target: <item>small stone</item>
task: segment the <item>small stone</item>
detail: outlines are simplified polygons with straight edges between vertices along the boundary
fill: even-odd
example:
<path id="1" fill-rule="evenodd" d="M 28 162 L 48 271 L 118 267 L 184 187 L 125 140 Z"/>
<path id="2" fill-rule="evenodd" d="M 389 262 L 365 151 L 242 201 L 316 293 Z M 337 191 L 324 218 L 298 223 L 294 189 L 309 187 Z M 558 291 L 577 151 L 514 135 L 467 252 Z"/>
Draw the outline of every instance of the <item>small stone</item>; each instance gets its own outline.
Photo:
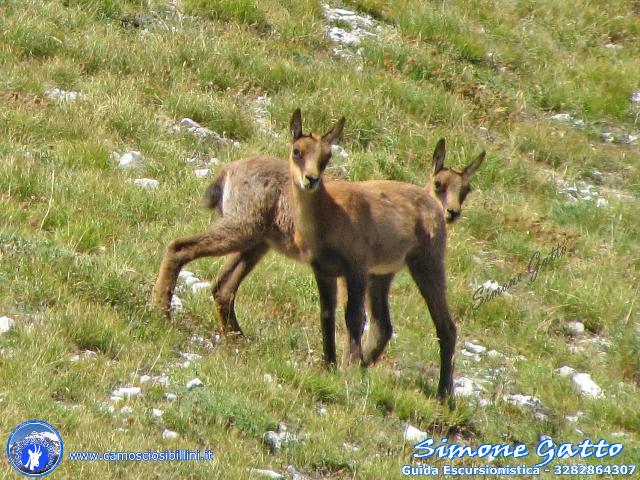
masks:
<path id="1" fill-rule="evenodd" d="M 477 354 L 481 354 L 485 353 L 487 349 L 484 346 L 467 341 L 467 342 L 464 343 L 464 348 L 468 351 Z"/>
<path id="2" fill-rule="evenodd" d="M 181 300 L 178 296 L 174 294 L 171 301 L 171 309 L 175 311 L 179 311 L 183 309 L 183 305 Z"/>
<path id="3" fill-rule="evenodd" d="M 204 383 L 198 378 L 195 378 L 187 382 L 186 386 L 188 390 L 192 390 L 196 388 L 200 388 L 204 387 Z"/>
<path id="4" fill-rule="evenodd" d="M 140 166 L 143 162 L 144 158 L 141 152 L 137 151 L 130 151 L 123 154 L 119 157 L 117 161 L 119 167 L 124 168 L 132 168 Z"/>
<path id="5" fill-rule="evenodd" d="M 194 128 L 193 129 L 202 127 L 201 126 L 201 125 L 193 120 L 185 117 L 186 118 L 181 119 L 179 123 L 182 126 L 188 129 Z"/>
<path id="6" fill-rule="evenodd" d="M 505 356 L 505 355 L 493 349 L 488 352 L 487 351 L 487 356 L 491 358 L 504 358 Z"/>
<path id="7" fill-rule="evenodd" d="M 566 323 L 565 323 L 563 329 L 568 333 L 574 335 L 579 335 L 584 333 L 585 331 L 585 327 L 583 323 L 578 321 L 571 321 Z"/>
<path id="8" fill-rule="evenodd" d="M 271 375 L 269 374 L 264 374 L 263 377 L 264 382 L 267 383 L 272 383 L 273 381 L 273 379 Z"/>
<path id="9" fill-rule="evenodd" d="M 163 416 L 164 412 L 163 410 L 155 408 L 153 408 L 152 407 L 151 412 L 152 417 L 156 418 L 160 418 Z"/>
<path id="10" fill-rule="evenodd" d="M 570 114 L 566 113 L 558 113 L 551 116 L 550 119 L 556 121 L 563 122 L 567 122 L 571 120 L 572 118 Z"/>
<path id="11" fill-rule="evenodd" d="M 479 397 L 482 392 L 484 391 L 484 387 L 478 382 L 470 378 L 464 377 L 460 377 L 454 381 L 454 393 L 456 396 L 469 397 Z"/>
<path id="12" fill-rule="evenodd" d="M 153 190 L 158 188 L 160 184 L 158 180 L 147 178 L 141 178 L 137 179 L 134 179 L 132 183 L 137 186 L 150 190 Z"/>
<path id="13" fill-rule="evenodd" d="M 120 413 L 124 415 L 132 415 L 134 411 L 132 407 L 128 406 L 125 406 L 121 408 Z"/>
<path id="14" fill-rule="evenodd" d="M 193 294 L 197 293 L 202 290 L 209 290 L 213 287 L 212 286 L 211 282 L 207 282 L 199 281 L 200 282 L 193 283 L 190 287 Z"/>
<path id="15" fill-rule="evenodd" d="M 321 405 L 319 405 L 318 404 L 317 409 L 318 414 L 322 415 L 326 415 L 328 412 L 325 406 Z"/>
<path id="16" fill-rule="evenodd" d="M 176 432 L 168 429 L 164 429 L 162 433 L 162 438 L 165 440 L 170 440 L 179 438 L 179 434 Z"/>
<path id="17" fill-rule="evenodd" d="M 199 178 L 205 178 L 209 176 L 211 172 L 210 169 L 206 168 L 204 169 L 197 169 L 193 171 L 194 175 Z"/>
<path id="18" fill-rule="evenodd" d="M 571 376 L 575 373 L 575 369 L 571 367 L 567 366 L 563 366 L 556 370 L 555 369 L 556 373 L 562 377 L 567 377 Z"/>
<path id="19" fill-rule="evenodd" d="M 202 359 L 202 356 L 196 353 L 182 352 L 181 355 L 184 358 L 189 361 L 193 361 L 194 362 L 198 361 Z"/>
<path id="20" fill-rule="evenodd" d="M 255 476 L 263 477 L 272 479 L 277 480 L 284 480 L 285 478 L 284 476 L 278 473 L 271 470 L 259 469 L 252 469 L 254 468 L 250 469 L 250 473 Z"/>
<path id="21" fill-rule="evenodd" d="M 2 334 L 7 332 L 13 328 L 15 324 L 15 320 L 12 319 L 6 316 L 2 316 L 1 318 L 0 316 L 0 334 Z"/>
<path id="22" fill-rule="evenodd" d="M 166 400 L 170 402 L 173 402 L 177 400 L 177 396 L 176 394 L 167 392 L 167 393 L 164 394 L 165 401 Z"/>
<path id="23" fill-rule="evenodd" d="M 636 103 L 640 103 L 640 91 L 638 91 L 633 93 L 632 93 L 630 97 L 631 102 Z"/>
<path id="24" fill-rule="evenodd" d="M 615 141 L 615 137 L 613 133 L 609 132 L 603 132 L 601 135 L 601 139 L 606 143 L 612 143 Z"/>
<path id="25" fill-rule="evenodd" d="M 79 100 L 85 100 L 86 96 L 78 92 L 71 91 L 67 91 L 57 88 L 53 88 L 45 91 L 44 95 L 47 99 L 51 101 L 66 102 L 73 102 Z"/>
<path id="26" fill-rule="evenodd" d="M 264 434 L 263 439 L 264 443 L 268 445 L 272 453 L 276 453 L 278 451 L 282 448 L 294 442 L 297 442 L 298 440 L 295 435 L 287 431 L 286 425 L 279 423 L 277 432 L 272 431 L 268 431 Z"/>
<path id="27" fill-rule="evenodd" d="M 592 398 L 599 398 L 603 397 L 602 389 L 592 380 L 589 374 L 585 373 L 576 373 L 572 378 L 574 383 L 578 388 L 581 393 L 586 396 Z"/>
<path id="28" fill-rule="evenodd" d="M 348 159 L 349 155 L 346 150 L 342 147 L 334 144 L 331 148 L 333 156 L 338 157 L 342 159 Z"/>
<path id="29" fill-rule="evenodd" d="M 114 390 L 111 395 L 117 397 L 122 397 L 126 398 L 135 397 L 140 395 L 141 391 L 140 387 L 121 387 Z"/>
<path id="30" fill-rule="evenodd" d="M 420 442 L 430 435 L 426 432 L 422 431 L 415 427 L 409 424 L 407 424 L 404 431 L 403 437 L 405 442 L 414 443 L 414 444 Z"/>
<path id="31" fill-rule="evenodd" d="M 608 205 L 608 201 L 604 198 L 601 197 L 596 200 L 596 206 L 597 208 L 601 208 L 604 207 Z"/>
<path id="32" fill-rule="evenodd" d="M 308 480 L 306 476 L 296 470 L 294 466 L 290 465 L 286 468 L 286 472 L 290 475 L 291 479 L 292 480 Z"/>
<path id="33" fill-rule="evenodd" d="M 628 133 L 624 133 L 620 138 L 620 143 L 627 144 L 631 144 L 635 142 L 638 138 L 638 135 L 633 135 Z"/>

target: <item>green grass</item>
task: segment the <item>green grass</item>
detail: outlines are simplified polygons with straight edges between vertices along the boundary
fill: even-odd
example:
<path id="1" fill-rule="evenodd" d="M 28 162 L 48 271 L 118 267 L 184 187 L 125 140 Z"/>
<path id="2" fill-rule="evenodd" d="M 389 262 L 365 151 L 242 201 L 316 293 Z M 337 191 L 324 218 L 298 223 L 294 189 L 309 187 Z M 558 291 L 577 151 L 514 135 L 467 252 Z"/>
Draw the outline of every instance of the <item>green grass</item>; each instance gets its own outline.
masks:
<path id="1" fill-rule="evenodd" d="M 18 326 L 0 337 L 0 393 L 2 442 L 15 425 L 32 417 L 48 420 L 61 430 L 67 450 L 213 449 L 214 464 L 160 463 L 74 463 L 65 458 L 55 475 L 60 478 L 249 478 L 248 468 L 283 470 L 291 464 L 311 478 L 401 478 L 400 467 L 411 460 L 412 448 L 401 437 L 406 423 L 473 444 L 519 440 L 532 447 L 543 433 L 560 442 L 604 438 L 626 445 L 618 463 L 640 463 L 640 343 L 638 299 L 640 279 L 640 151 L 638 145 L 604 144 L 601 131 L 639 132 L 638 109 L 628 98 L 639 89 L 640 24 L 633 1 L 614 0 L 565 3 L 552 1 L 491 2 L 484 0 L 442 2 L 355 0 L 333 5 L 368 13 L 384 26 L 388 39 L 363 41 L 355 60 L 334 58 L 320 2 L 280 0 L 183 0 L 180 8 L 162 0 L 0 1 L 0 306 L 0 314 L 14 318 Z M 199 207 L 206 180 L 196 178 L 183 159 L 216 157 L 223 163 L 258 152 L 286 155 L 289 115 L 301 105 L 307 127 L 323 131 L 340 115 L 348 116 L 343 145 L 349 153 L 348 179 L 391 178 L 424 185 L 437 138 L 448 138 L 447 163 L 461 168 L 484 148 L 489 156 L 476 176 L 461 220 L 450 229 L 447 263 L 450 307 L 459 327 L 460 344 L 471 339 L 508 357 L 472 362 L 457 354 L 457 376 L 478 377 L 496 371 L 496 379 L 486 384 L 487 407 L 461 398 L 452 410 L 433 398 L 438 372 L 438 345 L 427 309 L 406 272 L 394 281 L 391 302 L 396 336 L 380 364 L 366 371 L 322 369 L 317 293 L 308 268 L 271 253 L 241 287 L 236 309 L 247 340 L 224 339 L 210 351 L 189 339 L 195 334 L 209 338 L 218 330 L 209 294 L 183 295 L 184 311 L 168 322 L 149 309 L 148 301 L 163 249 L 172 238 L 204 230 L 213 218 Z M 489 278 L 504 283 L 526 269 L 531 255 L 568 238 L 568 254 L 540 273 L 537 282 L 525 281 L 475 311 L 471 307 L 474 290 Z M 172 379 L 169 388 L 144 383 L 142 396 L 125 402 L 135 410 L 132 416 L 105 411 L 113 388 L 137 383 L 141 374 L 164 374 Z M 548 176 L 594 183 L 609 204 L 598 209 L 593 202 L 570 203 Z M 590 374 L 606 393 L 605 400 L 588 400 L 552 371 L 565 364 Z M 238 148 L 170 129 L 185 116 L 241 144 Z M 261 437 L 281 421 L 303 441 L 272 455 Z M 500 401 L 508 392 L 537 396 L 547 409 L 547 420 L 536 420 L 531 411 Z M 588 339 L 597 336 L 609 342 L 608 348 L 584 341 L 583 350 L 572 354 L 570 347 L 583 341 L 567 335 L 562 325 L 575 318 L 585 323 Z M 272 98 L 268 109 L 276 137 L 261 133 L 254 119 L 252 104 L 259 94 Z M 132 172 L 116 168 L 111 153 L 139 149 L 146 160 Z M 82 92 L 87 99 L 67 104 L 47 100 L 44 92 L 53 87 Z M 213 279 L 222 260 L 202 260 L 187 267 L 203 279 Z M 140 177 L 156 178 L 161 186 L 155 191 L 142 190 L 128 181 Z M 581 128 L 548 119 L 560 111 L 587 122 Z M 198 352 L 204 357 L 187 368 L 178 367 L 181 352 Z M 188 392 L 185 383 L 197 375 L 205 388 Z M 164 427 L 179 432 L 179 440 L 162 441 Z M 95 359 L 70 360 L 85 350 L 96 352 Z M 151 407 L 166 410 L 162 421 L 150 416 Z M 164 400 L 166 390 L 178 394 L 176 403 Z M 564 417 L 584 412 L 575 425 Z M 14 475 L 3 461 L 3 476 Z M 137 27 L 134 18 L 152 19 Z"/>

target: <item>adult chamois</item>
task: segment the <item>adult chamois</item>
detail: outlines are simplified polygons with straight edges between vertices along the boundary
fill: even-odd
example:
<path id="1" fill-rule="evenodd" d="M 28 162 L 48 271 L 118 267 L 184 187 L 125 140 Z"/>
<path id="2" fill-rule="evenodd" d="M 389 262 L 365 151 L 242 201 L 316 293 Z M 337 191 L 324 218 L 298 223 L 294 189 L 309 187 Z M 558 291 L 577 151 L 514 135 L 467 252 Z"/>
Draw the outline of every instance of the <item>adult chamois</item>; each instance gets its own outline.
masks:
<path id="1" fill-rule="evenodd" d="M 286 160 L 265 156 L 257 156 L 234 161 L 224 166 L 205 192 L 205 203 L 207 207 L 217 209 L 221 217 L 209 228 L 198 235 L 176 239 L 169 244 L 163 256 L 153 293 L 153 304 L 168 316 L 172 297 L 180 270 L 191 261 L 202 257 L 230 255 L 219 271 L 213 290 L 215 308 L 224 332 L 242 335 L 235 311 L 235 301 L 238 288 L 243 280 L 271 248 L 295 260 L 301 260 L 301 253 L 294 243 L 294 231 L 289 190 L 289 167 Z M 449 221 L 453 221 L 459 216 L 461 206 L 470 188 L 470 178 L 483 160 L 484 153 L 461 172 L 443 167 L 446 151 L 445 142 L 442 138 L 436 146 L 433 156 L 433 166 L 427 187 L 440 201 Z M 335 361 L 335 342 L 331 341 L 325 347 L 325 360 L 330 363 Z"/>
<path id="2" fill-rule="evenodd" d="M 388 300 L 389 289 L 395 273 L 406 265 L 428 306 L 439 339 L 441 364 L 438 394 L 443 399 L 453 391 L 453 362 L 456 340 L 456 326 L 450 315 L 446 298 L 446 278 L 445 265 L 446 235 L 445 216 L 441 202 L 425 189 L 411 184 L 394 181 L 324 182 L 323 175 L 331 156 L 331 146 L 341 134 L 345 121 L 344 116 L 323 136 L 303 133 L 301 112 L 299 108 L 293 114 L 290 125 L 293 142 L 289 159 L 291 200 L 296 244 L 301 251 L 302 259 L 311 265 L 320 294 L 322 332 L 325 344 L 333 340 L 335 333 L 336 278 L 345 277 L 348 295 L 345 318 L 349 339 L 347 361 L 368 366 L 380 356 L 392 334 Z M 369 299 L 371 326 L 366 346 L 361 346 L 365 297 Z M 450 194 L 442 191 L 442 181 L 438 179 L 439 185 L 434 187 L 438 197 L 448 199 Z M 456 217 L 458 210 L 447 205 L 448 215 L 452 222 Z M 481 158 L 472 165 L 469 175 L 481 164 Z M 442 168 L 436 161 L 435 170 Z"/>

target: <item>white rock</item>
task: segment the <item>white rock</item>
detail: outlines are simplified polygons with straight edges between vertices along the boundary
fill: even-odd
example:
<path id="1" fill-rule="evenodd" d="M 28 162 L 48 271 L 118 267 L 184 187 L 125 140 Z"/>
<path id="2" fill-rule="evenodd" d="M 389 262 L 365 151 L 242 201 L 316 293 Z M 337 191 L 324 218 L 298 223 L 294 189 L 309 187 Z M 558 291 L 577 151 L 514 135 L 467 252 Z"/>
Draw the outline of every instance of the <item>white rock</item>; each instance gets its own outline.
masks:
<path id="1" fill-rule="evenodd" d="M 182 352 L 181 355 L 184 358 L 189 361 L 191 361 L 195 362 L 202 359 L 202 356 L 196 353 Z"/>
<path id="2" fill-rule="evenodd" d="M 123 400 L 124 399 L 122 396 L 118 395 L 112 395 L 111 394 L 110 399 L 113 403 L 117 403 Z"/>
<path id="3" fill-rule="evenodd" d="M 596 200 L 596 207 L 600 208 L 608 205 L 608 201 L 604 198 L 600 197 Z"/>
<path id="4" fill-rule="evenodd" d="M 7 332 L 12 328 L 13 328 L 15 324 L 15 320 L 12 319 L 6 316 L 2 316 L 1 318 L 0 316 L 0 334 L 2 334 Z"/>
<path id="5" fill-rule="evenodd" d="M 609 49 L 613 49 L 613 50 L 617 49 L 621 49 L 623 48 L 622 45 L 614 44 L 612 43 L 608 43 L 604 45 L 604 48 Z"/>
<path id="6" fill-rule="evenodd" d="M 269 374 L 264 374 L 263 377 L 264 382 L 267 383 L 272 383 L 273 381 L 273 379 L 271 375 Z"/>
<path id="7" fill-rule="evenodd" d="M 571 368 L 573 367 L 566 366 L 559 367 L 561 368 L 555 370 L 557 374 L 561 376 L 562 377 L 567 377 L 571 376 L 575 373 L 575 369 Z"/>
<path id="8" fill-rule="evenodd" d="M 487 352 L 487 356 L 491 358 L 504 358 L 505 356 L 505 355 L 495 350 L 489 350 L 491 351 Z"/>
<path id="9" fill-rule="evenodd" d="M 480 355 L 467 351 L 469 350 L 463 349 L 461 351 L 461 355 L 470 359 L 476 362 L 480 362 L 482 360 L 481 359 Z"/>
<path id="10" fill-rule="evenodd" d="M 405 442 L 413 443 L 417 443 L 429 437 L 429 434 L 420 430 L 417 428 L 409 424 L 407 424 L 403 434 Z"/>
<path id="11" fill-rule="evenodd" d="M 635 142 L 638 138 L 638 135 L 628 134 L 630 133 L 624 133 L 620 138 L 620 142 L 624 144 L 631 144 Z"/>
<path id="12" fill-rule="evenodd" d="M 483 386 L 477 381 L 467 377 L 461 377 L 454 380 L 454 392 L 455 396 L 470 397 L 479 397 L 481 393 L 485 390 Z"/>
<path id="13" fill-rule="evenodd" d="M 631 102 L 636 103 L 640 103 L 640 91 L 638 91 L 633 93 L 632 93 L 630 97 Z"/>
<path id="14" fill-rule="evenodd" d="M 140 383 L 145 383 L 149 382 L 156 383 L 160 385 L 165 387 L 170 385 L 170 381 L 167 375 L 152 376 L 148 375 L 142 375 L 140 378 Z"/>
<path id="15" fill-rule="evenodd" d="M 481 354 L 485 353 L 487 349 L 484 346 L 467 341 L 464 344 L 464 348 L 468 351 L 477 354 Z"/>
<path id="16" fill-rule="evenodd" d="M 44 95 L 47 99 L 51 101 L 66 102 L 72 102 L 78 100 L 85 100 L 86 96 L 78 92 L 70 91 L 66 91 L 59 88 L 53 88 L 45 91 Z"/>
<path id="17" fill-rule="evenodd" d="M 118 159 L 118 166 L 122 168 L 131 168 L 135 167 L 140 166 L 144 159 L 142 153 L 138 151 L 130 151 L 121 155 Z"/>
<path id="18" fill-rule="evenodd" d="M 167 393 L 164 394 L 164 398 L 168 401 L 171 402 L 173 402 L 177 400 L 177 396 L 176 394 L 167 392 Z"/>
<path id="19" fill-rule="evenodd" d="M 204 383 L 198 378 L 195 378 L 187 382 L 186 386 L 188 390 L 191 390 L 196 388 L 200 388 L 204 387 Z"/>
<path id="20" fill-rule="evenodd" d="M 164 429 L 162 433 L 162 437 L 164 440 L 168 440 L 175 439 L 179 438 L 179 434 L 176 432 L 168 429 Z"/>
<path id="21" fill-rule="evenodd" d="M 571 321 L 564 324 L 564 330 L 568 333 L 575 335 L 579 335 L 585 332 L 585 327 L 583 323 L 578 321 Z"/>
<path id="22" fill-rule="evenodd" d="M 179 311 L 183 309 L 183 305 L 181 300 L 178 296 L 174 294 L 171 301 L 171 309 L 175 311 Z"/>
<path id="23" fill-rule="evenodd" d="M 151 415 L 155 418 L 160 418 L 163 416 L 164 412 L 163 410 L 155 408 L 152 408 L 151 413 Z"/>
<path id="24" fill-rule="evenodd" d="M 211 282 L 206 282 L 201 281 L 194 283 L 190 286 L 192 293 L 196 293 L 202 290 L 209 290 L 213 287 L 212 286 Z"/>
<path id="25" fill-rule="evenodd" d="M 202 169 L 197 169 L 193 171 L 194 175 L 199 178 L 205 178 L 209 176 L 211 172 L 210 169 L 206 168 Z"/>
<path id="26" fill-rule="evenodd" d="M 121 408 L 120 413 L 124 415 L 132 415 L 134 411 L 132 407 L 128 406 L 125 406 Z"/>
<path id="27" fill-rule="evenodd" d="M 199 123 L 189 118 L 185 117 L 180 120 L 179 124 L 184 127 L 188 129 L 194 128 L 192 129 L 194 129 L 202 127 Z"/>
<path id="28" fill-rule="evenodd" d="M 572 378 L 574 383 L 578 388 L 582 394 L 588 397 L 593 398 L 599 398 L 603 397 L 602 389 L 592 380 L 589 374 L 585 373 L 576 373 Z"/>
<path id="29" fill-rule="evenodd" d="M 555 121 L 566 122 L 570 121 L 572 118 L 570 114 L 566 113 L 559 113 L 551 116 L 550 119 Z"/>
<path id="30" fill-rule="evenodd" d="M 565 416 L 565 418 L 568 422 L 575 423 L 579 420 L 578 416 Z"/>
<path id="31" fill-rule="evenodd" d="M 609 132 L 603 132 L 601 135 L 601 139 L 606 143 L 612 143 L 615 141 L 615 137 L 613 133 Z"/>
<path id="32" fill-rule="evenodd" d="M 111 394 L 111 396 L 128 398 L 133 397 L 140 395 L 141 391 L 140 387 L 121 387 L 114 390 Z"/>
<path id="33" fill-rule="evenodd" d="M 338 157 L 342 159 L 348 159 L 349 155 L 346 150 L 342 147 L 334 144 L 331 148 L 333 156 Z"/>
<path id="34" fill-rule="evenodd" d="M 284 476 L 278 473 L 271 470 L 259 469 L 250 469 L 250 473 L 255 476 L 257 476 L 278 480 L 284 480 L 285 478 Z"/>
<path id="35" fill-rule="evenodd" d="M 195 277 L 195 275 L 193 272 L 186 270 L 181 270 L 178 276 L 180 279 L 185 280 L 188 278 Z"/>
<path id="36" fill-rule="evenodd" d="M 137 186 L 147 189 L 151 190 L 156 189 L 159 187 L 159 181 L 154 179 L 146 178 L 140 178 L 138 179 L 134 179 L 132 183 Z"/>
<path id="37" fill-rule="evenodd" d="M 513 405 L 524 406 L 534 408 L 539 407 L 541 404 L 540 400 L 536 397 L 529 395 L 513 394 L 503 396 L 503 400 L 508 403 Z"/>

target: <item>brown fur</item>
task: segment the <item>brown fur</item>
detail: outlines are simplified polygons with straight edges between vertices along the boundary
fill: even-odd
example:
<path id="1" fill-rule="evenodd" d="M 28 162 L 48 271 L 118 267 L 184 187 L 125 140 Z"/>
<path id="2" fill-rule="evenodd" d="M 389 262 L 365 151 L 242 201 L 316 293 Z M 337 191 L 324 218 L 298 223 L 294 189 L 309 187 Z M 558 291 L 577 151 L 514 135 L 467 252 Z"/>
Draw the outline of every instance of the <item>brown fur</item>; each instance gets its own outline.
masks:
<path id="1" fill-rule="evenodd" d="M 153 293 L 153 304 L 168 315 L 179 272 L 188 263 L 201 257 L 229 255 L 221 268 L 213 289 L 215 308 L 223 329 L 227 333 L 242 335 L 235 313 L 235 298 L 240 284 L 271 247 L 291 258 L 300 260 L 302 255 L 294 243 L 294 230 L 289 194 L 289 166 L 287 161 L 266 156 L 257 156 L 235 161 L 223 167 L 205 192 L 204 204 L 219 211 L 220 217 L 209 229 L 198 235 L 174 240 L 168 245 L 162 260 Z M 325 341 L 325 358 L 330 362 L 335 361 L 335 339 Z M 389 289 L 378 280 L 376 276 L 370 276 L 370 289 L 379 289 L 383 293 Z M 444 140 L 440 140 L 434 154 L 434 166 L 437 158 L 444 160 Z M 386 293 L 384 299 L 372 301 L 386 303 Z M 374 323 L 372 330 L 378 328 Z"/>
<path id="2" fill-rule="evenodd" d="M 344 182 L 323 183 L 323 173 L 329 161 L 331 144 L 340 136 L 345 122 L 344 117 L 323 137 L 303 135 L 301 113 L 298 108 L 291 119 L 293 142 L 290 157 L 290 179 L 296 240 L 305 261 L 312 266 L 320 294 L 322 330 L 326 345 L 334 337 L 335 321 L 335 279 L 342 276 L 346 279 L 348 296 L 345 317 L 349 338 L 348 362 L 368 365 L 376 361 L 382 353 L 392 333 L 387 297 L 390 284 L 396 272 L 407 266 L 427 304 L 435 325 L 440 344 L 441 367 L 438 394 L 442 399 L 453 392 L 453 362 L 457 332 L 447 306 L 445 264 L 446 237 L 445 218 L 442 205 L 426 190 L 410 184 L 392 181 Z M 367 289 L 372 318 L 372 328 L 363 351 L 361 344 L 363 329 L 363 311 Z"/>

